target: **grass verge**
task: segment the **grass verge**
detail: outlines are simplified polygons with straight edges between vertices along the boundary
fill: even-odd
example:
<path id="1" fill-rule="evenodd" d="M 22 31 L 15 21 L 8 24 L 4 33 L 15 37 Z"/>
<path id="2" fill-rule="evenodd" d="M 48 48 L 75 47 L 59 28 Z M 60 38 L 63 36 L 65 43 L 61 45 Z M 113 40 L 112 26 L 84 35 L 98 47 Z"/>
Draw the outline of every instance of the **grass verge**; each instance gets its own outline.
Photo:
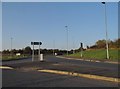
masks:
<path id="1" fill-rule="evenodd" d="M 22 59 L 29 58 L 31 56 L 23 56 L 25 55 L 17 56 L 16 55 L 12 56 L 13 57 L 6 55 L 8 56 L 2 56 L 2 60 L 1 58 L 0 60 L 5 61 L 17 60 Z"/>
<path id="2" fill-rule="evenodd" d="M 106 50 L 104 49 L 97 49 L 95 50 L 87 50 L 82 52 L 83 56 L 82 58 L 85 59 L 89 59 L 87 58 L 91 59 L 104 60 L 106 60 Z M 116 61 L 120 60 L 120 59 L 118 55 L 120 55 L 120 50 L 114 49 L 110 49 L 109 52 L 110 60 L 112 61 Z M 69 57 L 81 58 L 80 54 L 81 54 L 79 51 L 78 53 L 72 54 L 69 55 Z"/>

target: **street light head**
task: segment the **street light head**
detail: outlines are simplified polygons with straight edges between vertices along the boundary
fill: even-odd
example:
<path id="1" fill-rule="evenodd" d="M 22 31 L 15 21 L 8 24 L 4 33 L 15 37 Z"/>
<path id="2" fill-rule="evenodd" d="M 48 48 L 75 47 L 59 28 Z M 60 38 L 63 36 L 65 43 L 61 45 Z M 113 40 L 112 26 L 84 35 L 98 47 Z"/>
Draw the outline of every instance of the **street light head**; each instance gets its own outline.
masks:
<path id="1" fill-rule="evenodd" d="M 67 28 L 69 26 L 64 26 Z"/>
<path id="2" fill-rule="evenodd" d="M 105 2 L 102 2 L 102 4 L 105 4 Z"/>

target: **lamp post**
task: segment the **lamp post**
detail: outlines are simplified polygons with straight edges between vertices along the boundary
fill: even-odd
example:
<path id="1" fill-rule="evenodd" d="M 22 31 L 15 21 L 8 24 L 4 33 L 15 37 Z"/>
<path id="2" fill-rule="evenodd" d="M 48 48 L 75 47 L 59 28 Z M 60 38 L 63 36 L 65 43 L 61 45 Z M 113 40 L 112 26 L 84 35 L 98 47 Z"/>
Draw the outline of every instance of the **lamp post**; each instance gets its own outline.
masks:
<path id="1" fill-rule="evenodd" d="M 68 55 L 68 26 L 65 26 L 67 33 L 67 57 Z"/>
<path id="2" fill-rule="evenodd" d="M 53 40 L 53 55 L 55 55 L 55 40 Z"/>
<path id="3" fill-rule="evenodd" d="M 11 36 L 11 59 L 12 57 L 12 42 L 13 38 Z"/>
<path id="4" fill-rule="evenodd" d="M 73 55 L 75 52 L 75 41 L 74 37 L 72 37 L 73 39 L 72 38 L 73 42 Z"/>
<path id="5" fill-rule="evenodd" d="M 39 45 L 39 61 L 40 59 L 40 53 L 41 55 L 40 50 L 40 42 Z"/>
<path id="6" fill-rule="evenodd" d="M 74 47 L 75 49 L 74 44 L 74 40 L 73 43 L 73 55 L 75 52 Z"/>
<path id="7" fill-rule="evenodd" d="M 108 60 L 109 58 L 109 53 L 108 42 L 108 38 L 107 25 L 107 20 L 106 7 L 106 3 L 104 2 L 101 3 L 105 5 L 105 11 L 104 9 L 105 13 L 104 11 L 105 15 L 105 22 L 106 34 L 106 54 Z"/>

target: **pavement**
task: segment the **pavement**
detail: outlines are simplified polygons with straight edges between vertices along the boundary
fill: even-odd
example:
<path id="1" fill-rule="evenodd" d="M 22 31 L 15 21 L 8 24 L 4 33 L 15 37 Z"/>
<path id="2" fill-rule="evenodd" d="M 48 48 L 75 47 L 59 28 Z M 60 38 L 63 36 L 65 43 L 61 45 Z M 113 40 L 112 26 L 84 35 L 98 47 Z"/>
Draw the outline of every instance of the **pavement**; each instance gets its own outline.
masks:
<path id="1" fill-rule="evenodd" d="M 78 58 L 71 57 L 63 56 L 57 56 L 55 57 L 68 59 L 76 60 L 87 61 L 94 62 L 98 62 L 107 63 L 116 64 L 120 64 L 119 61 L 112 61 L 108 59 L 104 60 L 91 59 L 84 59 L 80 58 L 82 59 Z"/>
<path id="2" fill-rule="evenodd" d="M 117 64 L 99 63 L 84 62 L 79 60 L 69 60 L 61 58 L 57 58 L 53 56 L 46 56 L 44 62 L 36 61 L 32 62 L 31 59 L 23 60 L 22 60 L 18 62 L 17 61 L 11 62 L 4 62 L 2 65 L 2 66 L 10 68 L 11 69 L 2 69 L 3 71 L 3 86 L 6 87 L 6 86 L 11 87 L 21 86 L 24 87 L 30 87 L 28 86 L 35 87 L 42 87 L 46 86 L 51 87 L 60 87 L 58 86 L 67 87 L 82 87 L 86 86 L 91 87 L 100 87 L 98 86 L 105 87 L 103 86 L 110 87 L 108 86 L 114 87 L 118 87 L 118 82 L 113 81 L 109 81 L 97 79 L 91 78 L 92 79 L 85 77 L 79 75 L 82 74 L 92 75 L 102 76 L 100 77 L 104 76 L 104 77 L 117 79 L 119 78 L 118 73 Z M 71 76 L 78 72 L 79 76 Z M 53 72 L 51 73 L 48 71 L 54 71 L 54 73 Z M 44 70 L 47 70 L 47 72 L 42 71 Z M 67 75 L 64 74 L 68 71 Z M 55 72 L 56 70 L 57 72 L 56 74 Z M 62 72 L 63 74 L 59 73 Z"/>

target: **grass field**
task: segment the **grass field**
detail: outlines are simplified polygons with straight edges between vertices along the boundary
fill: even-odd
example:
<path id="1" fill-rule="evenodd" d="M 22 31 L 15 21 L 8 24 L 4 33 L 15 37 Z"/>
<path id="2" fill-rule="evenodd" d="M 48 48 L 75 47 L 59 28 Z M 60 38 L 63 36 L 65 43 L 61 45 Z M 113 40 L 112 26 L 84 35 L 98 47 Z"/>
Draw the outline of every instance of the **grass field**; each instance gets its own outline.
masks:
<path id="1" fill-rule="evenodd" d="M 18 56 L 14 55 L 12 56 L 6 55 L 2 55 L 2 61 L 11 60 L 15 60 L 19 59 L 17 60 L 24 58 L 28 58 L 30 56 L 23 56 L 25 55 Z"/>
<path id="2" fill-rule="evenodd" d="M 81 52 L 83 53 L 83 57 L 81 57 L 86 59 L 88 58 L 91 59 L 97 59 L 101 60 L 106 59 L 106 50 L 104 49 L 98 49 L 96 50 L 88 50 Z M 110 60 L 111 60 L 115 61 L 120 60 L 120 59 L 118 55 L 120 55 L 120 50 L 114 49 L 110 49 L 109 52 Z M 78 53 L 72 54 L 69 55 L 69 57 L 81 58 L 80 55 L 81 54 L 79 51 Z"/>

